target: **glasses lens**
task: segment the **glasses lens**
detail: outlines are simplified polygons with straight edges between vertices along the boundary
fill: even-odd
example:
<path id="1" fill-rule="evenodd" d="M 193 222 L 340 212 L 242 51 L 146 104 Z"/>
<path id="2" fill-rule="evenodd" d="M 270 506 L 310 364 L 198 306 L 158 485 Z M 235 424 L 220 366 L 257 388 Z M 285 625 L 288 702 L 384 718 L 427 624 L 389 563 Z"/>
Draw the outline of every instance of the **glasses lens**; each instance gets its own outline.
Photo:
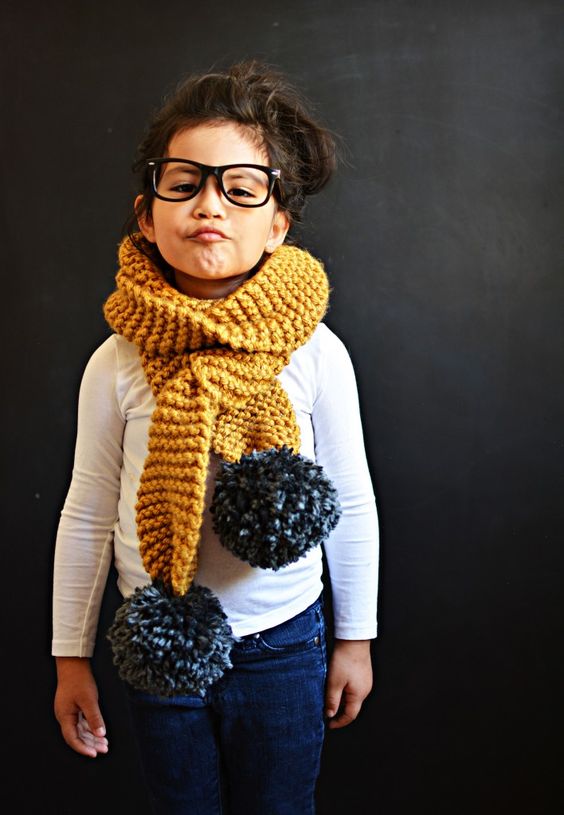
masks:
<path id="1" fill-rule="evenodd" d="M 223 185 L 227 198 L 232 202 L 239 205 L 256 206 L 263 204 L 268 199 L 269 183 L 269 175 L 264 171 L 259 169 L 240 166 L 223 171 Z"/>
<path id="2" fill-rule="evenodd" d="M 155 181 L 157 194 L 169 200 L 187 200 L 195 194 L 201 180 L 201 170 L 196 166 L 188 163 L 172 162 L 165 162 L 156 168 L 156 177 Z"/>

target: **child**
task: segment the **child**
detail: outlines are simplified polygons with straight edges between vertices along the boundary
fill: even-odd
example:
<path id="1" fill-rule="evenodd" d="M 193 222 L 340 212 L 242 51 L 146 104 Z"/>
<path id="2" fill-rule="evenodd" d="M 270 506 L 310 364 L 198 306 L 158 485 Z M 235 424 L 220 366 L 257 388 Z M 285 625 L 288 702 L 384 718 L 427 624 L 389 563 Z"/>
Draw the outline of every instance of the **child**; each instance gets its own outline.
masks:
<path id="1" fill-rule="evenodd" d="M 112 558 L 124 600 L 108 633 L 128 701 L 155 813 L 312 814 L 325 727 L 340 728 L 355 719 L 372 685 L 370 642 L 376 635 L 378 532 L 375 500 L 366 459 L 354 371 L 345 346 L 324 323 L 330 289 L 322 262 L 287 240 L 288 229 L 299 220 L 307 197 L 321 190 L 334 171 L 335 144 L 329 132 L 312 118 L 303 99 L 281 74 L 253 60 L 225 71 L 189 76 L 154 116 L 139 149 L 140 188 L 130 229 L 120 245 L 116 288 L 103 307 L 113 334 L 92 354 L 81 383 L 74 469 L 56 537 L 53 652 L 58 667 L 55 712 L 65 740 L 76 752 L 93 757 L 109 748 L 90 663 L 101 601 Z M 323 603 L 323 553 L 330 579 L 335 638 L 327 660 Z"/>

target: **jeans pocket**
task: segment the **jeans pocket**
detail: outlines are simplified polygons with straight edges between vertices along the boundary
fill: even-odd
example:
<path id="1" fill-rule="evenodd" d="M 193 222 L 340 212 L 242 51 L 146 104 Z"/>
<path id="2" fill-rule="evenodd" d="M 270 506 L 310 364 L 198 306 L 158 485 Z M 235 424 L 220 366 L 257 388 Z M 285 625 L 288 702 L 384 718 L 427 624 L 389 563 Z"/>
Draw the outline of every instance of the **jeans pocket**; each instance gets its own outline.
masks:
<path id="1" fill-rule="evenodd" d="M 321 604 L 319 600 L 310 607 L 289 620 L 283 623 L 261 632 L 258 641 L 264 650 L 279 653 L 292 653 L 312 649 L 321 645 L 325 635 L 325 624 Z"/>

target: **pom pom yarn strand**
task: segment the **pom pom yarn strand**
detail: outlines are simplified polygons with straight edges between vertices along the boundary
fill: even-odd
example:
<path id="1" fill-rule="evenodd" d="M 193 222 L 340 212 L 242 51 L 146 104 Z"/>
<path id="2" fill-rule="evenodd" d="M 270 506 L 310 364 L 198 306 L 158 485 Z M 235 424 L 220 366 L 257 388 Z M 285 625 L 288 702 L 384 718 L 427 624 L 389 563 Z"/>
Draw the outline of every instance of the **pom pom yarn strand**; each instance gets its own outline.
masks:
<path id="1" fill-rule="evenodd" d="M 296 561 L 325 540 L 338 522 L 341 512 L 336 490 L 321 466 L 299 454 L 295 454 L 285 445 L 279 450 L 274 449 L 248 454 L 235 463 L 222 462 L 210 508 L 214 529 L 224 546 L 241 559 L 256 567 L 277 570 Z"/>
<path id="2" fill-rule="evenodd" d="M 150 585 L 137 589 L 121 605 L 107 634 L 112 646 L 114 662 L 122 679 L 138 690 L 164 696 L 195 693 L 203 697 L 210 685 L 217 681 L 231 667 L 230 652 L 234 641 L 230 626 L 218 600 L 208 588 L 193 584 L 185 595 L 175 596 L 159 580 Z"/>

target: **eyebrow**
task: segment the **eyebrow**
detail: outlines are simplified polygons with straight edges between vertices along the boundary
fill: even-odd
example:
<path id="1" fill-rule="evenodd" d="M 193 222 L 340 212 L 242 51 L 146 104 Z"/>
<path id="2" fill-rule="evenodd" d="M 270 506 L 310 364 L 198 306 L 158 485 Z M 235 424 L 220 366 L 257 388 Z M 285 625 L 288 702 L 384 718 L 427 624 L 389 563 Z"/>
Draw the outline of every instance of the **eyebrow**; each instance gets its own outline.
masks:
<path id="1" fill-rule="evenodd" d="M 181 171 L 187 174 L 199 174 L 202 172 L 196 167 L 187 165 L 179 163 L 175 164 L 171 162 L 164 165 L 165 169 L 164 172 L 177 171 Z"/>
<path id="2" fill-rule="evenodd" d="M 241 172 L 238 172 L 237 175 L 233 175 L 234 170 L 239 168 L 234 168 L 228 171 L 229 178 L 233 179 L 237 179 L 251 177 L 260 177 L 261 172 L 255 168 L 241 168 Z"/>

